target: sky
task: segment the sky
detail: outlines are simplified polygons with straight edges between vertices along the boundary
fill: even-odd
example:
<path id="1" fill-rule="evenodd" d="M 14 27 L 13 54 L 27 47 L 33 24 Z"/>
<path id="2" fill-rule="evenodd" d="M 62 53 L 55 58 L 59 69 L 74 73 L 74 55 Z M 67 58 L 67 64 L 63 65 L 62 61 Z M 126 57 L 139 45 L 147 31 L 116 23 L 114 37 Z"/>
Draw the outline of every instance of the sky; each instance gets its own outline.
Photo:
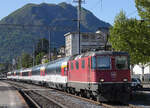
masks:
<path id="1" fill-rule="evenodd" d="M 119 10 L 124 10 L 129 18 L 131 17 L 135 18 L 135 17 L 139 19 L 138 14 L 136 10 L 136 9 L 135 5 L 134 0 L 85 0 L 85 2 L 81 5 L 85 8 L 89 10 L 97 17 L 102 20 L 111 24 L 113 24 L 115 16 L 121 11 Z M 1 0 L 0 3 L 0 19 L 4 18 L 5 17 L 14 11 L 29 3 L 34 3 L 39 4 L 44 2 L 47 3 L 53 3 L 57 4 L 62 2 L 66 2 L 75 6 L 77 5 L 77 3 L 72 1 L 76 1 L 74 0 Z"/>

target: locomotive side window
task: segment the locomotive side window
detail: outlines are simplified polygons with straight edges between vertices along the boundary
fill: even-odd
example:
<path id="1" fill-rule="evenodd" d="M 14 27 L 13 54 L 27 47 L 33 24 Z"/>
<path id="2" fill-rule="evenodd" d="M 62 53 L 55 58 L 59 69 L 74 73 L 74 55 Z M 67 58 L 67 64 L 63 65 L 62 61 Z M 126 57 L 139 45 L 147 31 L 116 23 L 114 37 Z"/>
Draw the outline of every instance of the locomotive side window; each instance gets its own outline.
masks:
<path id="1" fill-rule="evenodd" d="M 71 70 L 73 70 L 73 62 L 71 62 Z"/>
<path id="2" fill-rule="evenodd" d="M 90 68 L 95 69 L 96 69 L 96 57 L 92 57 L 92 67 Z"/>
<path id="3" fill-rule="evenodd" d="M 128 69 L 128 61 L 126 56 L 116 56 L 115 59 L 115 64 L 117 69 Z"/>
<path id="4" fill-rule="evenodd" d="M 80 62 L 76 61 L 76 69 L 79 69 L 79 63 Z"/>
<path id="5" fill-rule="evenodd" d="M 82 60 L 82 67 L 84 70 L 85 66 L 85 60 Z"/>
<path id="6" fill-rule="evenodd" d="M 97 56 L 97 69 L 110 69 L 110 65 L 111 61 L 110 63 L 110 57 L 108 56 Z"/>

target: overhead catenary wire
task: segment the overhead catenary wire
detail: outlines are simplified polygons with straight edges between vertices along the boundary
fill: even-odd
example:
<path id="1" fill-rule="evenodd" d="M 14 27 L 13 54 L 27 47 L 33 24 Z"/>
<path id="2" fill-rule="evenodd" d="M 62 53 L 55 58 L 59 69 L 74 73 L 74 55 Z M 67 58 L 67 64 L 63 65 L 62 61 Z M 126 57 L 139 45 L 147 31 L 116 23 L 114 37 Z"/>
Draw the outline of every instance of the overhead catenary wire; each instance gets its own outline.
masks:
<path id="1" fill-rule="evenodd" d="M 73 30 L 72 27 L 62 26 L 56 25 L 58 26 L 48 25 L 34 25 L 28 24 L 30 25 L 18 24 L 0 24 L 1 31 L 3 27 L 4 29 L 5 30 L 10 31 L 9 34 L 11 32 L 11 28 L 13 30 L 19 30 L 17 29 L 25 31 L 25 29 L 29 30 L 34 29 L 38 29 L 36 31 L 40 29 L 41 29 L 40 33 L 40 35 L 42 31 L 43 33 L 42 29 L 46 29 L 45 30 L 50 32 L 51 33 L 47 35 L 49 35 L 49 40 L 50 44 L 49 45 L 49 49 L 49 53 L 51 53 L 51 49 L 52 47 L 50 47 L 51 46 L 53 46 L 54 43 L 52 42 L 51 44 L 50 40 L 52 39 L 50 39 L 52 30 L 53 32 L 56 31 L 61 31 L 59 32 L 63 31 L 62 32 L 66 31 L 70 31 Z M 55 44 L 56 47 L 60 47 L 56 45 L 57 44 L 61 43 L 59 42 L 60 43 L 56 42 L 55 43 Z M 32 46 L 32 50 L 36 50 L 35 49 L 35 48 L 36 47 Z M 50 57 L 51 54 L 48 55 L 50 56 L 49 58 L 51 61 L 51 55 Z M 43 42 L 42 45 L 43 47 Z M 35 65 L 34 63 L 32 64 Z M 33 52 L 35 51 L 31 51 Z M 32 58 L 34 59 L 34 57 Z M 32 61 L 34 62 L 34 60 Z M 7 28 L 9 29 L 6 29 Z"/>
<path id="2" fill-rule="evenodd" d="M 5 27 L 14 29 L 15 26 L 15 29 L 22 29 L 20 28 L 25 29 L 29 28 L 32 29 L 30 28 L 35 29 L 43 29 L 47 30 L 48 29 L 52 31 L 62 31 L 73 30 L 71 26 L 66 26 L 56 25 L 58 26 L 54 25 L 56 26 L 52 25 L 34 25 L 30 24 L 26 25 L 22 24 L 0 24 L 0 27 Z"/>
<path id="3" fill-rule="evenodd" d="M 100 6 L 101 8 L 100 9 L 102 10 L 102 0 L 97 0 L 96 4 L 95 2 L 94 4 L 91 8 L 90 6 L 90 10 L 92 10 L 92 11 L 98 6 Z"/>

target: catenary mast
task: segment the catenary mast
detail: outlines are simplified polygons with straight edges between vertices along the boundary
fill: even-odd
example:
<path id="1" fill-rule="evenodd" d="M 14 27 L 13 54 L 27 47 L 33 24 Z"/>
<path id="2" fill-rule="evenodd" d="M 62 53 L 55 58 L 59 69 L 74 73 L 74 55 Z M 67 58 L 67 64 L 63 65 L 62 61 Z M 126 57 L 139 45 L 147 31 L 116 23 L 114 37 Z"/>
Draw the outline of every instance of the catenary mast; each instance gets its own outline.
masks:
<path id="1" fill-rule="evenodd" d="M 79 41 L 79 53 L 77 54 L 80 54 L 81 53 L 80 48 L 81 44 L 80 46 L 80 33 L 81 35 L 80 29 L 81 25 L 80 27 L 81 19 L 81 5 L 84 0 L 73 0 L 73 1 L 78 3 L 78 14 L 77 12 L 78 17 L 77 21 L 78 21 L 77 25 L 78 29 Z"/>

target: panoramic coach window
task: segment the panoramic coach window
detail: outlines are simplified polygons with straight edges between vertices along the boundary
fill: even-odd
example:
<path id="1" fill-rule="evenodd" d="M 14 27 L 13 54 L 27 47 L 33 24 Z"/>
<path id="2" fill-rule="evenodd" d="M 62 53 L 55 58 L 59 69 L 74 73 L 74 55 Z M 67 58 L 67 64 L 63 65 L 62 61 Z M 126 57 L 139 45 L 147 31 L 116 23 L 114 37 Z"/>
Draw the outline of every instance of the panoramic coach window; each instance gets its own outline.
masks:
<path id="1" fill-rule="evenodd" d="M 73 62 L 71 62 L 71 70 L 73 70 Z"/>
<path id="2" fill-rule="evenodd" d="M 97 56 L 97 69 L 110 69 L 110 57 L 108 56 Z"/>
<path id="3" fill-rule="evenodd" d="M 24 72 L 23 71 L 22 76 L 28 76 L 28 72 Z"/>
<path id="4" fill-rule="evenodd" d="M 85 60 L 82 60 L 82 68 L 85 68 Z"/>
<path id="5" fill-rule="evenodd" d="M 79 63 L 80 62 L 76 61 L 76 69 L 79 69 Z"/>

